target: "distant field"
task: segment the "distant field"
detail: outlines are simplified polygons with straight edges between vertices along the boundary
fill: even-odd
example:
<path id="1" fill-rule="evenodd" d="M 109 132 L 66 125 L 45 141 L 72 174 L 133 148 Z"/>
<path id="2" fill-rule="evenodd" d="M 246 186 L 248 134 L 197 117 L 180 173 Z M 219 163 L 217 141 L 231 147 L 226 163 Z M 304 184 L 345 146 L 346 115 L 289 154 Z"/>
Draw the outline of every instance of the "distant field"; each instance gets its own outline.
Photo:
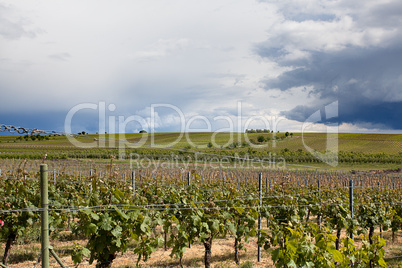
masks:
<path id="1" fill-rule="evenodd" d="M 349 152 L 376 153 L 397 154 L 402 152 L 402 134 L 372 134 L 350 133 L 342 133 L 330 136 L 324 133 L 294 133 L 293 137 L 288 136 L 286 138 L 273 141 L 274 137 L 284 138 L 285 133 L 219 133 L 215 134 L 211 133 L 169 133 L 137 134 L 105 135 L 93 135 L 77 136 L 77 142 L 90 144 L 94 143 L 97 144 L 105 142 L 103 148 L 109 148 L 118 147 L 120 141 L 126 141 L 132 145 L 137 145 L 143 140 L 144 146 L 180 148 L 209 149 L 207 146 L 209 142 L 215 142 L 214 147 L 219 149 L 228 147 L 235 142 L 244 143 L 254 144 L 257 150 L 269 150 L 274 152 L 282 150 L 286 148 L 291 151 L 295 151 L 300 149 L 306 151 L 306 145 L 318 151 L 326 151 L 328 141 L 331 143 L 338 141 L 338 147 L 339 151 Z M 38 146 L 38 148 L 55 149 L 62 147 L 71 148 L 75 148 L 65 136 L 51 136 L 49 140 L 33 141 L 17 140 L 18 135 L 11 136 L 0 136 L 0 150 L 7 151 L 11 149 L 26 150 Z M 270 141 L 257 142 L 260 135 Z"/>
<path id="2" fill-rule="evenodd" d="M 351 133 L 330 134 L 322 133 L 293 133 L 287 136 L 283 133 L 172 133 L 136 134 L 79 135 L 75 137 L 75 141 L 79 143 L 79 147 L 72 143 L 64 136 L 47 136 L 41 140 L 33 140 L 29 137 L 25 137 L 18 135 L 0 136 L 0 157 L 33 158 L 41 158 L 45 153 L 54 158 L 91 158 L 108 159 L 112 155 L 120 154 L 119 148 L 124 148 L 127 154 L 135 152 L 141 155 L 154 157 L 186 153 L 199 152 L 223 155 L 248 155 L 252 157 L 267 157 L 270 153 L 285 158 L 286 162 L 296 164 L 300 163 L 305 164 L 322 166 L 323 164 L 310 154 L 314 151 L 324 153 L 328 150 L 339 152 L 339 168 L 351 169 L 360 167 L 367 169 L 396 168 L 402 165 L 402 134 L 373 134 Z"/>

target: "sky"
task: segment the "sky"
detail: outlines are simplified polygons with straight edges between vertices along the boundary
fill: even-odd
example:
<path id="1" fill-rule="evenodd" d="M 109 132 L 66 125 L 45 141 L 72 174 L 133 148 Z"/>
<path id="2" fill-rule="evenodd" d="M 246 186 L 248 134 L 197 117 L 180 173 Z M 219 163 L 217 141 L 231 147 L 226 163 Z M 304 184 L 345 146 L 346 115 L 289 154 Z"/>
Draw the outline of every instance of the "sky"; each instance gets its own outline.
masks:
<path id="1" fill-rule="evenodd" d="M 253 128 L 298 132 L 305 131 L 325 131 L 332 127 L 342 132 L 402 133 L 402 2 L 397 0 L 244 0 L 240 1 L 212 0 L 140 0 L 34 1 L 28 0 L 0 1 L 0 91 L 1 95 L 0 124 L 67 132 L 137 132 L 142 129 L 158 132 L 185 131 L 242 131 Z"/>

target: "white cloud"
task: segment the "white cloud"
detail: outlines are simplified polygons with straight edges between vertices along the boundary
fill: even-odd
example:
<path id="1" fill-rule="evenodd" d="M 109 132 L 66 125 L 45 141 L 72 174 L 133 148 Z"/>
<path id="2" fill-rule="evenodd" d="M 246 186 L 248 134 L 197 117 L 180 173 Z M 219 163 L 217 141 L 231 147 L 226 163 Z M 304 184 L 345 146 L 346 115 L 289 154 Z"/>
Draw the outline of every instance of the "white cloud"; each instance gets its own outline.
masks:
<path id="1" fill-rule="evenodd" d="M 390 129 L 386 127 L 388 126 L 381 124 L 373 124 L 369 122 L 360 122 L 355 124 L 349 123 L 342 123 L 339 127 L 339 132 L 342 133 L 374 133 L 393 134 L 400 134 L 400 130 Z"/>
<path id="2" fill-rule="evenodd" d="M 0 111 L 17 111 L 16 101 L 28 111 L 66 111 L 77 103 L 105 101 L 116 104 L 116 112 L 126 115 L 134 114 L 154 103 L 169 103 L 177 106 L 187 115 L 204 115 L 212 118 L 217 115 L 233 115 L 238 101 L 242 101 L 248 116 L 258 115 L 273 116 L 302 104 L 314 102 L 319 96 L 312 93 L 313 83 L 306 88 L 295 86 L 286 93 L 276 89 L 264 90 L 264 81 L 275 78 L 286 72 L 298 68 L 302 60 L 309 61 L 315 52 L 341 52 L 346 48 L 388 47 L 397 44 L 400 34 L 399 19 L 396 11 L 401 7 L 395 1 L 297 0 L 265 1 L 258 2 L 253 0 L 237 1 L 226 0 L 218 1 L 175 0 L 167 2 L 162 0 L 136 1 L 123 0 L 115 3 L 93 0 L 82 2 L 64 0 L 56 2 L 23 0 L 0 5 L 0 87 L 5 102 Z M 392 81 L 384 85 L 384 91 L 366 90 L 370 97 L 381 93 L 385 99 L 401 99 L 400 94 L 387 88 L 397 88 L 401 81 Z M 167 112 L 159 114 L 158 128 L 165 129 L 177 125 L 177 119 Z M 264 53 L 256 52 L 256 43 L 269 52 Z M 383 14 L 390 14 L 382 22 Z"/>
<path id="3" fill-rule="evenodd" d="M 185 38 L 181 38 L 179 39 L 160 39 L 156 42 L 151 45 L 149 49 L 145 50 L 137 51 L 133 55 L 129 57 L 139 61 L 148 61 L 157 60 L 161 58 L 172 54 L 177 52 L 179 53 L 189 45 L 189 40 Z"/>

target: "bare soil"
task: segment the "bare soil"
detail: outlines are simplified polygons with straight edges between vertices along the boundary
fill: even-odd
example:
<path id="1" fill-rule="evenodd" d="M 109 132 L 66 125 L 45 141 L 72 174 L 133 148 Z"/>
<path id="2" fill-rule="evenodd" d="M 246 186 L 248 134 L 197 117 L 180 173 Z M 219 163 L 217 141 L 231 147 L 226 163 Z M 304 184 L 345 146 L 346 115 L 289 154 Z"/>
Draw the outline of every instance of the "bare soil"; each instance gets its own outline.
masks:
<path id="1" fill-rule="evenodd" d="M 16 268 L 41 267 L 37 260 L 40 250 L 40 242 L 14 245 L 11 251 L 10 260 L 7 266 L 11 268 Z M 240 267 L 234 263 L 234 238 L 230 236 L 214 240 L 212 247 L 212 263 L 211 267 Z M 261 249 L 262 257 L 262 261 L 257 263 L 257 248 L 256 239 L 251 239 L 246 246 L 246 250 L 240 251 L 240 266 L 248 261 L 252 263 L 254 267 L 274 267 L 269 251 Z M 395 242 L 392 242 L 391 231 L 383 232 L 383 237 L 387 240 L 387 244 L 385 248 L 386 252 L 385 256 L 391 267 L 402 267 L 402 258 L 396 258 L 402 255 L 402 232 L 397 232 Z M 141 260 L 139 263 L 142 267 L 179 267 L 179 260 L 171 257 L 170 256 L 171 249 L 165 250 L 162 247 L 153 253 L 150 259 L 145 262 Z M 202 244 L 198 243 L 186 249 L 182 262 L 183 267 L 204 267 L 204 248 Z M 64 263 L 68 267 L 75 267 L 70 255 L 71 249 L 75 243 L 85 245 L 86 241 L 82 240 L 66 241 L 52 240 L 51 244 Z M 112 267 L 127 268 L 136 266 L 138 256 L 132 252 L 134 248 L 131 247 L 123 254 L 118 255 L 114 261 Z M 83 262 L 78 267 L 82 268 L 91 267 L 95 267 L 97 263 L 89 264 L 88 259 L 84 258 Z M 54 258 L 50 257 L 50 267 L 59 267 Z M 354 242 L 360 246 L 361 240 L 357 237 Z M 4 251 L 4 243 L 2 243 L 0 249 L 2 254 Z M 342 237 L 348 234 L 343 230 Z M 379 229 L 377 229 L 375 235 L 379 235 Z"/>

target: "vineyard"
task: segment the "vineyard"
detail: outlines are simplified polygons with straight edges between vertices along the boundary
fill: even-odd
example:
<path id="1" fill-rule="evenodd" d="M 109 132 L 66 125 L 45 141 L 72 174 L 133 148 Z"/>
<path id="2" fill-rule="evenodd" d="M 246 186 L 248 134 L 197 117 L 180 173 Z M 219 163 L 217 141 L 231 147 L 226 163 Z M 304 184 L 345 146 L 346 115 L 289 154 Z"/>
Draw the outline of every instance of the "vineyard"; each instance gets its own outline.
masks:
<path id="1" fill-rule="evenodd" d="M 168 251 L 174 266 L 189 266 L 184 262 L 187 252 L 193 247 L 203 248 L 199 253 L 206 267 L 213 267 L 216 241 L 224 240 L 232 245 L 227 262 L 229 266 L 245 265 L 243 257 L 256 265 L 283 267 L 387 267 L 386 245 L 397 243 L 402 224 L 402 179 L 399 173 L 378 173 L 310 170 L 207 168 L 177 168 L 151 167 L 139 169 L 133 168 L 127 163 L 116 163 L 113 158 L 108 162 L 95 162 L 71 160 L 46 160 L 43 166 L 39 160 L 4 160 L 0 164 L 0 190 L 4 200 L 0 205 L 0 220 L 5 223 L 0 229 L 0 236 L 4 251 L 2 266 L 21 267 L 19 260 L 9 261 L 15 245 L 30 234 L 32 241 L 39 241 L 40 219 L 43 208 L 41 204 L 40 167 L 46 167 L 48 178 L 48 203 L 50 244 L 69 233 L 72 242 L 65 250 L 71 257 L 62 259 L 70 261 L 70 266 L 93 264 L 97 267 L 113 267 L 158 266 L 147 262 L 159 250 Z M 130 252 L 134 257 L 127 266 L 114 266 L 119 255 Z M 247 248 L 258 248 L 256 256 L 247 256 Z M 59 267 L 56 261 L 52 258 L 50 267 Z M 39 250 L 32 261 L 38 263 Z"/>

